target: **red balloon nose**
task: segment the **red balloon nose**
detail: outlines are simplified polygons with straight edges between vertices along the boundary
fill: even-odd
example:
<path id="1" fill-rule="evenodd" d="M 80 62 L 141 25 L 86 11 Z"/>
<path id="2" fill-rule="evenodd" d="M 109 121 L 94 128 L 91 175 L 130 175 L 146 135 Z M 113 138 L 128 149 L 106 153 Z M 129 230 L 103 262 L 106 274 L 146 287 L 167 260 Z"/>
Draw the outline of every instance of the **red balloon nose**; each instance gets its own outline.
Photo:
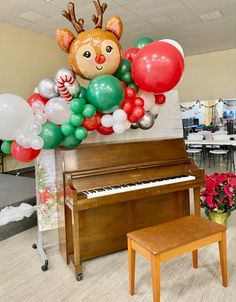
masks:
<path id="1" fill-rule="evenodd" d="M 106 61 L 106 57 L 104 55 L 100 55 L 100 54 L 96 56 L 95 59 L 96 63 L 98 64 L 102 64 Z"/>

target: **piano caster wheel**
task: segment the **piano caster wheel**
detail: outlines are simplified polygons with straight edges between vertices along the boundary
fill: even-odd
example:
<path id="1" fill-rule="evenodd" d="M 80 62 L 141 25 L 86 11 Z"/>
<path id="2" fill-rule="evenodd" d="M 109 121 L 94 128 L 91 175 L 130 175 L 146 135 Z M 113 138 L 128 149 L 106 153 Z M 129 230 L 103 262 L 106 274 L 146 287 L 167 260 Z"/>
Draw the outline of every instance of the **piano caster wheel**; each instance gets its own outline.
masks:
<path id="1" fill-rule="evenodd" d="M 77 275 L 76 279 L 77 281 L 81 281 L 83 278 L 83 274 L 81 273 Z"/>
<path id="2" fill-rule="evenodd" d="M 33 249 L 37 249 L 37 245 L 34 243 L 32 246 Z"/>
<path id="3" fill-rule="evenodd" d="M 45 260 L 45 264 L 41 266 L 41 270 L 43 271 L 47 271 L 48 269 L 48 260 Z"/>

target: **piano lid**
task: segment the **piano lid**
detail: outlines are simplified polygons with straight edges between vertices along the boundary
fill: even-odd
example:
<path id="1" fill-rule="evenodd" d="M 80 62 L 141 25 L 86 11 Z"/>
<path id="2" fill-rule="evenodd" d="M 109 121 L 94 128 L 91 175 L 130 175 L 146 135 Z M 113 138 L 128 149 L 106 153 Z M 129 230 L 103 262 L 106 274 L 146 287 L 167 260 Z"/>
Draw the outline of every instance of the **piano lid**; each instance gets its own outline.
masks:
<path id="1" fill-rule="evenodd" d="M 125 168 L 129 169 L 141 167 L 169 165 L 170 166 L 179 163 L 188 163 L 190 162 L 187 156 L 183 139 L 179 138 L 173 139 L 151 140 L 128 142 L 105 143 L 87 144 L 83 144 L 78 147 L 79 148 L 67 150 L 62 148 L 58 150 L 61 152 L 63 164 L 63 172 L 76 173 L 90 172 L 99 170 L 114 169 L 115 166 L 120 169 Z"/>

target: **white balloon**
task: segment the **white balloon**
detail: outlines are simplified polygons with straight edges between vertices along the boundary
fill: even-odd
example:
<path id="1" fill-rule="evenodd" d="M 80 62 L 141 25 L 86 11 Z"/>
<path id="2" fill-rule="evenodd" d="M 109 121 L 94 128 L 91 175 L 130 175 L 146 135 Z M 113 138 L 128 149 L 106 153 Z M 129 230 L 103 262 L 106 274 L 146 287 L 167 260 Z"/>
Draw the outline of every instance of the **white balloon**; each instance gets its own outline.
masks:
<path id="1" fill-rule="evenodd" d="M 31 108 L 29 104 L 22 98 L 16 95 L 12 94 L 0 94 L 0 139 L 5 140 L 12 140 L 16 139 L 17 135 L 23 132 L 32 121 L 33 119 L 33 113 Z"/>
<path id="2" fill-rule="evenodd" d="M 34 102 L 33 102 L 32 106 L 31 106 L 34 113 L 41 112 L 44 110 L 44 103 L 40 101 L 36 101 Z"/>
<path id="3" fill-rule="evenodd" d="M 113 131 L 117 134 L 122 134 L 126 129 L 125 123 L 115 123 L 113 126 Z"/>
<path id="4" fill-rule="evenodd" d="M 24 132 L 22 133 L 16 137 L 16 140 L 17 144 L 18 144 L 25 148 L 29 148 L 31 147 L 31 143 L 32 135 L 31 136 L 28 132 Z"/>
<path id="5" fill-rule="evenodd" d="M 40 134 L 41 130 L 42 132 L 42 127 L 40 123 L 36 121 L 35 121 L 31 124 L 30 124 L 27 130 L 34 135 L 36 135 Z"/>
<path id="6" fill-rule="evenodd" d="M 39 150 L 43 148 L 44 144 L 44 140 L 39 136 L 34 136 L 31 140 L 31 148 L 37 150 Z"/>
<path id="7" fill-rule="evenodd" d="M 45 112 L 48 119 L 51 122 L 58 125 L 62 125 L 64 123 L 69 121 L 71 113 L 71 110 L 69 109 L 69 105 L 64 99 L 60 97 L 56 97 L 49 100 L 45 106 Z"/>
<path id="8" fill-rule="evenodd" d="M 45 113 L 43 112 L 37 112 L 34 117 L 35 117 L 35 120 L 39 122 L 41 125 L 46 123 L 47 121 L 47 117 Z"/>
<path id="9" fill-rule="evenodd" d="M 124 123 L 127 119 L 127 115 L 125 111 L 121 109 L 118 109 L 114 111 L 113 114 L 114 121 L 118 123 Z"/>
<path id="10" fill-rule="evenodd" d="M 144 102 L 144 105 L 145 111 L 150 111 L 150 110 L 155 104 L 155 98 L 153 93 L 147 92 L 143 90 L 140 89 L 137 95 L 139 97 L 143 98 Z"/>
<path id="11" fill-rule="evenodd" d="M 106 127 L 110 127 L 113 126 L 114 122 L 113 116 L 108 114 L 104 115 L 103 115 L 101 119 L 101 122 L 102 126 Z"/>
<path id="12" fill-rule="evenodd" d="M 159 40 L 167 43 L 168 43 L 176 47 L 182 55 L 184 58 L 184 52 L 182 47 L 177 41 L 170 39 L 161 39 L 163 40 Z"/>

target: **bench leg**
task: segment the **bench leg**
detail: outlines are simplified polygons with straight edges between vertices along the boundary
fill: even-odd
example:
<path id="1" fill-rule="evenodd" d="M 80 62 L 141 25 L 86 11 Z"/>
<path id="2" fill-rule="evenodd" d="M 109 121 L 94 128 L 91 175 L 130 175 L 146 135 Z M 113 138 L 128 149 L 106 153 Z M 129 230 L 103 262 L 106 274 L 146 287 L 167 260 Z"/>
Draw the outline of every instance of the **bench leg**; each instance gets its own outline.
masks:
<path id="1" fill-rule="evenodd" d="M 153 302 L 160 302 L 160 259 L 159 255 L 152 255 L 151 258 L 152 277 L 152 281 L 153 297 Z"/>
<path id="2" fill-rule="evenodd" d="M 198 250 L 194 250 L 193 252 L 192 250 L 192 258 L 193 268 L 197 269 L 198 267 Z"/>
<path id="3" fill-rule="evenodd" d="M 219 250 L 221 266 L 222 282 L 223 286 L 226 287 L 228 286 L 227 269 L 227 258 L 226 241 L 226 231 L 225 231 L 220 234 L 222 234 L 222 238 L 221 241 L 218 242 L 219 246 Z"/>
<path id="4" fill-rule="evenodd" d="M 129 275 L 129 291 L 130 295 L 134 295 L 135 289 L 135 257 L 136 253 L 134 249 L 132 248 L 131 239 L 128 238 L 128 257 Z"/>

